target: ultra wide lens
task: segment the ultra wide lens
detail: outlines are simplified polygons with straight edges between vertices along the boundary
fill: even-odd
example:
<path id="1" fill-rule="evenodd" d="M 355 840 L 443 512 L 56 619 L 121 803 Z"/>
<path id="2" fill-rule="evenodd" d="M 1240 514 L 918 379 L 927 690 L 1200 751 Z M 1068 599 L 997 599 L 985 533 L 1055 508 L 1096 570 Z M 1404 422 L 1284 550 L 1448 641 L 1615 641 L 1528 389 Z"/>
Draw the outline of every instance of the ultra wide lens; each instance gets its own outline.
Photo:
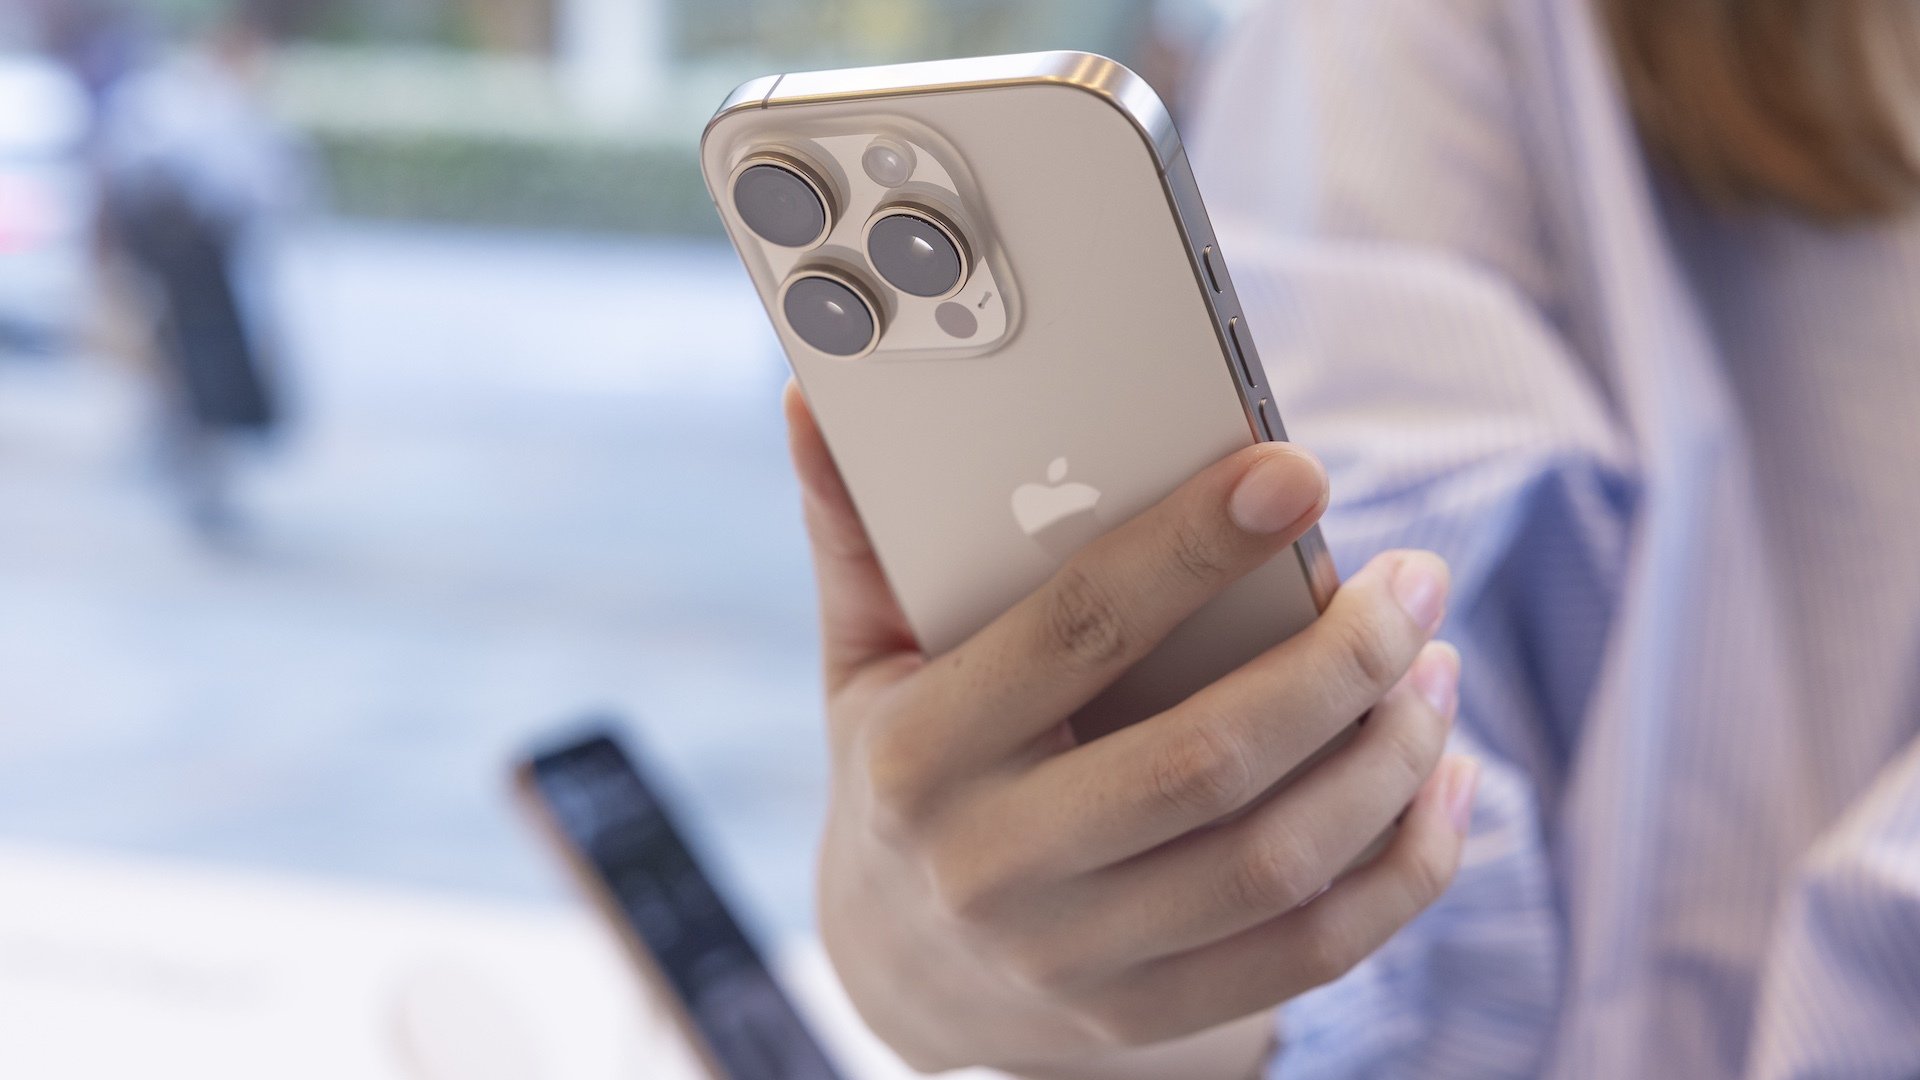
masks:
<path id="1" fill-rule="evenodd" d="M 864 299 L 848 285 L 829 277 L 810 275 L 795 280 L 786 290 L 782 306 L 787 323 L 800 338 L 814 349 L 831 356 L 850 357 L 863 353 L 875 342 L 878 330 L 875 314 Z"/>
<path id="2" fill-rule="evenodd" d="M 757 235 L 773 244 L 795 248 L 809 247 L 820 240 L 827 230 L 829 218 L 828 209 L 816 184 L 796 169 L 781 164 L 759 163 L 744 169 L 733 182 L 733 201 L 740 219 Z"/>
<path id="3" fill-rule="evenodd" d="M 966 276 L 967 260 L 957 235 L 931 215 L 914 210 L 895 210 L 874 222 L 867 232 L 868 259 L 882 278 L 895 288 L 911 295 L 930 298 L 947 296 L 959 288 Z"/>

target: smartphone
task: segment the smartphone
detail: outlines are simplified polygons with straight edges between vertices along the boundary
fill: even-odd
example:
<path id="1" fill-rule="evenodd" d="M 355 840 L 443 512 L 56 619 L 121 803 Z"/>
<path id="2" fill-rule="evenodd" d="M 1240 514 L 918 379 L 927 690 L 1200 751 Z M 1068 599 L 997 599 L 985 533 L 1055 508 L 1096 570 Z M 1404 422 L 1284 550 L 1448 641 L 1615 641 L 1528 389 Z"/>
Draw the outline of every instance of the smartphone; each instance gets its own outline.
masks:
<path id="1" fill-rule="evenodd" d="M 1203 468 L 1254 442 L 1286 438 L 1248 325 L 1170 115 L 1153 89 L 1117 61 L 1079 52 L 1052 52 L 765 77 L 746 83 L 725 100 L 702 137 L 702 170 L 721 217 L 764 304 L 914 634 L 929 655 L 952 649 L 1042 583 L 1083 544 L 1152 505 Z M 1081 738 L 1094 738 L 1167 709 L 1306 626 L 1328 603 L 1338 579 L 1317 530 L 1209 603 L 1073 719 Z"/>
<path id="2" fill-rule="evenodd" d="M 645 778 L 633 758 L 608 730 L 592 730 L 563 745 L 528 756 L 516 769 L 516 790 L 598 910 L 616 929 L 654 998 L 661 1002 L 711 1080 L 840 1080 L 841 1076 L 736 919 L 671 816 L 656 787 Z"/>

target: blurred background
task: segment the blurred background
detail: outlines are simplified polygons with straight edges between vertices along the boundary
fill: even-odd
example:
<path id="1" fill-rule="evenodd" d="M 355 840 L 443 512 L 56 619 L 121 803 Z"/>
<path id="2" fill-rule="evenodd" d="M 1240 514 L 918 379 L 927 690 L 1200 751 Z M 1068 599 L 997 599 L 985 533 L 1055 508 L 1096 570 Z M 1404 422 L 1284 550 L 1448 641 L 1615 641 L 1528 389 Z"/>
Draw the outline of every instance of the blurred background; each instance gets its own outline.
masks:
<path id="1" fill-rule="evenodd" d="M 5 0 L 0 3 L 0 840 L 538 905 L 567 891 L 506 800 L 504 771 L 516 752 L 583 711 L 627 716 L 755 921 L 770 936 L 803 935 L 811 922 L 809 869 L 824 783 L 810 583 L 776 403 L 786 370 L 747 280 L 724 241 L 694 165 L 699 128 L 732 85 L 770 71 L 1056 47 L 1096 50 L 1130 61 L 1178 105 L 1185 64 L 1236 3 L 1202 0 Z"/>

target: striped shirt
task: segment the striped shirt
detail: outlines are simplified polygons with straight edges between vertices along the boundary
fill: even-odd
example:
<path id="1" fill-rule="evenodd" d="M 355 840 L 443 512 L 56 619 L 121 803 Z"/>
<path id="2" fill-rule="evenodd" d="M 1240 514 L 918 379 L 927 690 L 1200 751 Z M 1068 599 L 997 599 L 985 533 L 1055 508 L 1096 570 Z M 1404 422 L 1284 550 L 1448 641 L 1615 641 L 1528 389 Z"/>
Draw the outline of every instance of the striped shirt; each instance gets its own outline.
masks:
<path id="1" fill-rule="evenodd" d="M 1293 435 L 1323 454 L 1335 478 L 1329 537 L 1346 569 L 1388 546 L 1428 546 L 1451 560 L 1458 584 L 1446 633 L 1467 657 L 1459 738 L 1487 767 L 1464 866 L 1451 893 L 1350 976 L 1285 1006 L 1274 1076 L 1284 1078 L 1920 1078 L 1920 217 L 1835 231 L 1768 214 L 1735 220 L 1709 212 L 1648 168 L 1584 0 L 1289 0 L 1267 4 L 1239 28 L 1212 73 L 1195 163 Z"/>

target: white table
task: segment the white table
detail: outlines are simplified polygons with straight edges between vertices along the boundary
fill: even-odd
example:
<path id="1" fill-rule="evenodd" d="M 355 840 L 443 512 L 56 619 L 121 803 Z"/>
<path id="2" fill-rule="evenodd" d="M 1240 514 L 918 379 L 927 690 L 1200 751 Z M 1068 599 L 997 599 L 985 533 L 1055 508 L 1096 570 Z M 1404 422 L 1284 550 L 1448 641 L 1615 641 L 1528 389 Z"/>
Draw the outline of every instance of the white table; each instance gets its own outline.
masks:
<path id="1" fill-rule="evenodd" d="M 523 907 L 283 879 L 146 860 L 0 844 L 0 1076 L 50 1080 L 177 1076 L 197 1080 L 338 1080 L 693 1080 L 689 1059 L 655 1009 L 645 1002 L 609 932 L 580 910 Z M 801 941 L 781 950 L 781 973 L 853 1080 L 892 1080 L 913 1075 L 860 1026 L 815 944 Z"/>

